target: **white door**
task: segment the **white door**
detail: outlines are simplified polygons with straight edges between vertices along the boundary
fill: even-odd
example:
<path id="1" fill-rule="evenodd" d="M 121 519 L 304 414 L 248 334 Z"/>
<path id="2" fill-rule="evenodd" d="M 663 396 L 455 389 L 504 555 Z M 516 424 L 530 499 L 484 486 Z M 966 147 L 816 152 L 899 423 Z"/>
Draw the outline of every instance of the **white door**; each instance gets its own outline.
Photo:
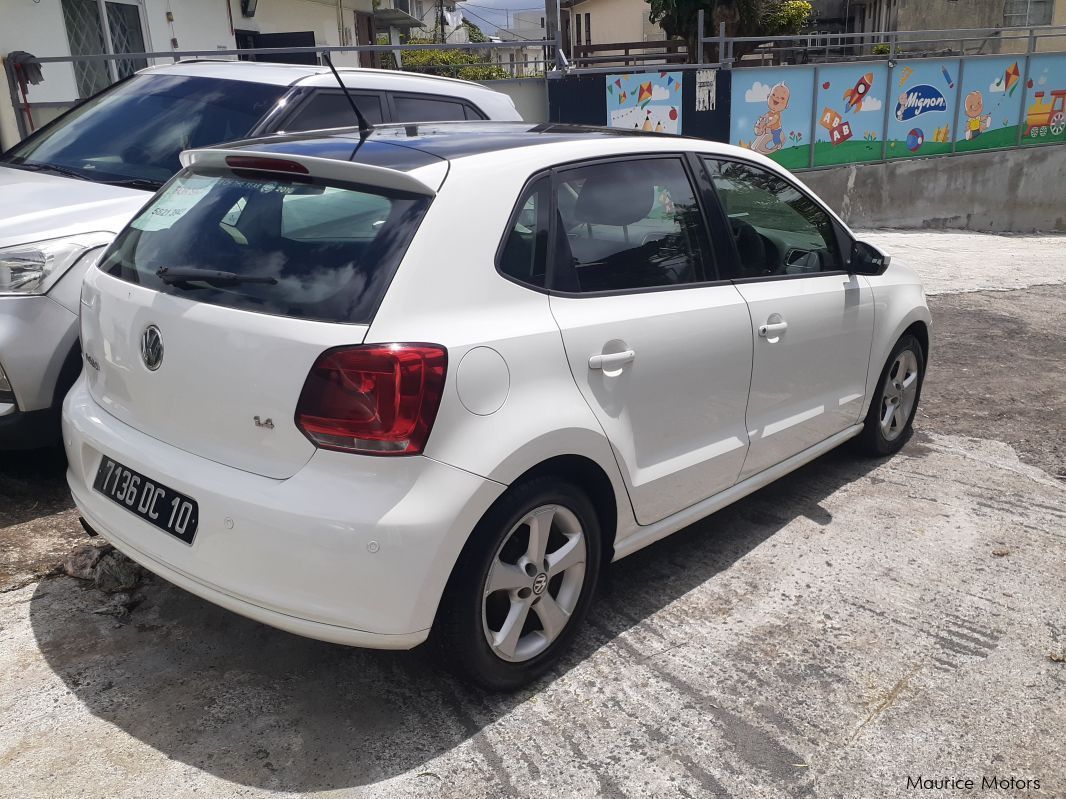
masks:
<path id="1" fill-rule="evenodd" d="M 639 524 L 650 524 L 736 483 L 747 448 L 744 416 L 751 371 L 752 339 L 748 309 L 738 290 L 728 283 L 708 284 L 715 274 L 703 222 L 686 168 L 680 157 L 606 161 L 559 172 L 556 182 L 558 236 L 552 285 L 559 290 L 550 299 L 574 378 L 610 440 L 628 486 Z"/>
<path id="2" fill-rule="evenodd" d="M 752 164 L 730 161 L 706 161 L 736 240 L 741 276 L 735 283 L 749 306 L 754 345 L 753 372 L 746 416 L 750 447 L 740 478 L 751 476 L 857 423 L 863 405 L 873 332 L 874 310 L 871 288 L 863 277 L 848 274 L 841 251 L 844 245 L 828 213 L 817 202 L 780 177 Z"/>

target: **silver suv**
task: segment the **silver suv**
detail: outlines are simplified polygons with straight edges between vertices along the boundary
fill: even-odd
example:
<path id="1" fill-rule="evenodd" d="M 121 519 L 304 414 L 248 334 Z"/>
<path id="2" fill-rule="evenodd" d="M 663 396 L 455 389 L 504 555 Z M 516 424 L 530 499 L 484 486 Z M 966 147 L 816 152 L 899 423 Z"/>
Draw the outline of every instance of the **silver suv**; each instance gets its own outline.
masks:
<path id="1" fill-rule="evenodd" d="M 0 449 L 32 448 L 59 442 L 59 406 L 81 369 L 77 324 L 81 283 L 86 267 L 161 185 L 180 169 L 178 155 L 184 149 L 281 131 L 299 131 L 355 125 L 352 108 L 329 68 L 229 61 L 185 62 L 144 70 L 88 100 L 0 156 L 0 193 L 13 201 L 0 223 Z M 473 82 L 384 70 L 342 68 L 340 75 L 369 123 L 482 119 L 520 120 L 510 97 Z"/>

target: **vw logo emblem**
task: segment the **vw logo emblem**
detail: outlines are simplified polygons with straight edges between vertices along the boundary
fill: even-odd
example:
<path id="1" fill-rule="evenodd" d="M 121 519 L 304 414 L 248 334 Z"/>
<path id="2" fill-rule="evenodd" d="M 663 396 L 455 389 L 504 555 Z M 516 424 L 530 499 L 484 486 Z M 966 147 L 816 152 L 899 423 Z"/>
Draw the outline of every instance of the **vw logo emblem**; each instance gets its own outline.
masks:
<path id="1" fill-rule="evenodd" d="M 154 371 L 159 368 L 163 360 L 164 350 L 161 332 L 155 325 L 149 325 L 142 334 L 140 344 L 142 360 L 149 370 Z"/>
<path id="2" fill-rule="evenodd" d="M 533 583 L 532 588 L 534 595 L 538 595 L 542 594 L 546 587 L 548 580 L 548 575 L 542 572 L 538 574 Z"/>

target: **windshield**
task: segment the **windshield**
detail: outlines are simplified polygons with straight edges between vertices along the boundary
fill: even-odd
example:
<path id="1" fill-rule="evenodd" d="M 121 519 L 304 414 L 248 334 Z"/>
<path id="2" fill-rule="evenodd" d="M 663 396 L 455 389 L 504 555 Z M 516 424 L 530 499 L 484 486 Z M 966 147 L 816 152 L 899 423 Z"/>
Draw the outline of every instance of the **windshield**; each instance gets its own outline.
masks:
<path id="1" fill-rule="evenodd" d="M 138 75 L 86 101 L 41 134 L 17 146 L 4 156 L 4 164 L 47 170 L 104 183 L 144 183 L 146 188 L 161 185 L 180 169 L 179 154 L 186 149 L 212 145 L 246 136 L 257 122 L 274 106 L 288 87 L 212 78 L 154 74 Z"/>
<path id="2" fill-rule="evenodd" d="M 185 170 L 151 201 L 117 238 L 98 266 L 101 270 L 126 281 L 199 302 L 278 315 L 336 322 L 368 323 L 429 204 L 429 198 L 373 188 L 329 184 L 309 179 L 264 177 L 248 173 Z"/>

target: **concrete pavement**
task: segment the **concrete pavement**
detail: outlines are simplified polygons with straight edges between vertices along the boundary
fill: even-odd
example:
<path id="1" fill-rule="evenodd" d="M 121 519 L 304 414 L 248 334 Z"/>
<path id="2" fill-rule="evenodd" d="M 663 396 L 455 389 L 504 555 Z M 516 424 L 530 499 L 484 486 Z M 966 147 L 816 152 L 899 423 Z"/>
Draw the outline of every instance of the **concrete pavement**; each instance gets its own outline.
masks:
<path id="1" fill-rule="evenodd" d="M 611 567 L 605 589 L 575 650 L 556 673 L 514 696 L 484 695 L 443 675 L 419 653 L 366 652 L 300 639 L 236 617 L 155 579 L 138 589 L 131 614 L 116 617 L 103 595 L 67 577 L 36 578 L 67 545 L 81 537 L 54 464 L 0 465 L 0 797 L 272 796 L 421 797 L 763 797 L 1028 796 L 1066 797 L 1066 572 L 1066 469 L 1058 443 L 1066 439 L 1066 300 L 1064 238 L 987 237 L 967 256 L 950 234 L 869 233 L 925 276 L 934 295 L 935 349 L 916 434 L 899 457 L 871 462 L 839 450 L 714 516 Z M 1028 790 L 908 789 L 908 778 L 1030 781 Z M 1004 265 L 1022 260 L 1044 266 L 1023 272 Z"/>

